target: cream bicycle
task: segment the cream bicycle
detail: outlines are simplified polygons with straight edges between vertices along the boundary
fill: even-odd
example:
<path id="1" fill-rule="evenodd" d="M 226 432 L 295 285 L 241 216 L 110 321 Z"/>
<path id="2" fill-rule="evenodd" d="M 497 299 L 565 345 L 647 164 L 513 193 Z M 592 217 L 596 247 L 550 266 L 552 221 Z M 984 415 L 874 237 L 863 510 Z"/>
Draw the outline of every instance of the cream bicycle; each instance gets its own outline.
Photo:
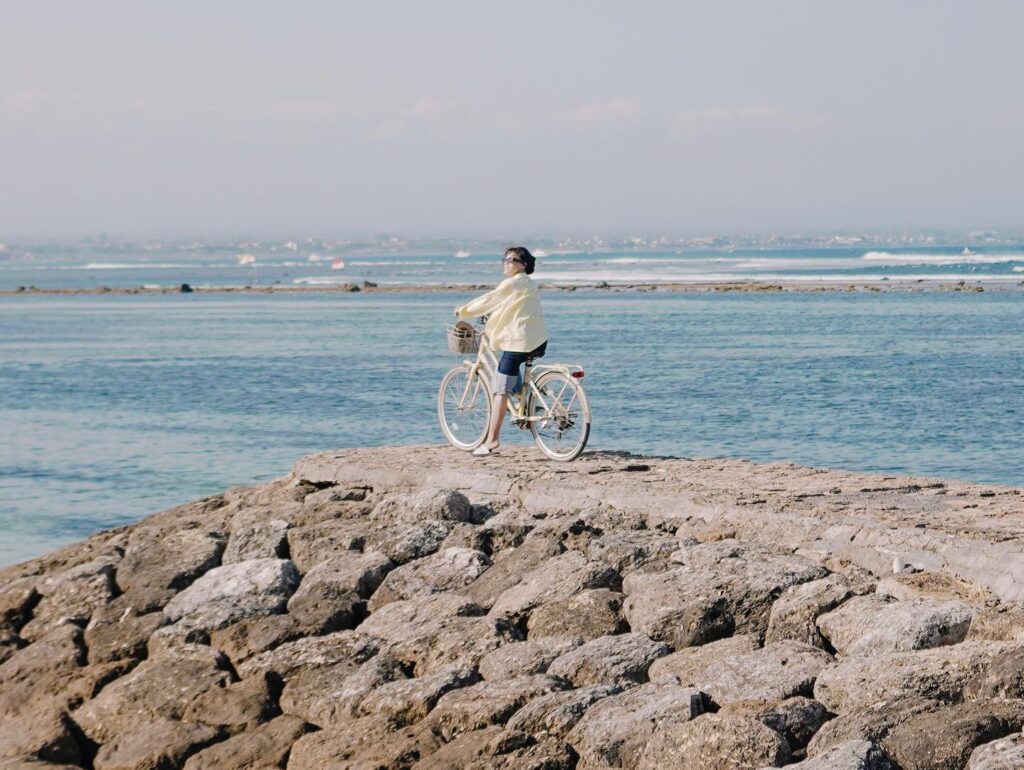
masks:
<path id="1" fill-rule="evenodd" d="M 513 426 L 530 430 L 537 445 L 544 454 L 556 461 L 572 461 L 582 452 L 589 438 L 591 419 L 589 404 L 581 382 L 585 371 L 576 364 L 535 365 L 532 358 L 525 361 L 525 372 L 519 392 L 509 397 L 508 408 Z M 459 450 L 470 451 L 486 439 L 493 405 L 489 384 L 497 368 L 498 357 L 482 329 L 463 329 L 448 325 L 448 350 L 459 355 L 476 355 L 475 359 L 462 361 L 446 373 L 440 384 L 437 408 L 441 427 L 448 441 Z"/>

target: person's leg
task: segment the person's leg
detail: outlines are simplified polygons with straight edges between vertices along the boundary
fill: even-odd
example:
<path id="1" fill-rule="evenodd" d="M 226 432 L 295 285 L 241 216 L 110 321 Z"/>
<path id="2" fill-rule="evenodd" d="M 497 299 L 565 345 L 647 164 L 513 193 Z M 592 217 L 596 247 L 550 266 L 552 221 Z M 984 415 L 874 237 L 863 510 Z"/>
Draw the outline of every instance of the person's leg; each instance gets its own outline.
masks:
<path id="1" fill-rule="evenodd" d="M 492 406 L 493 408 L 486 445 L 492 450 L 498 446 L 500 442 L 500 432 L 507 409 L 509 397 L 507 393 L 494 396 Z"/>
<path id="2" fill-rule="evenodd" d="M 517 352 L 504 351 L 498 365 L 498 369 L 492 384 L 492 413 L 487 438 L 484 443 L 485 448 L 492 451 L 498 447 L 500 442 L 500 432 L 508 408 L 509 394 L 514 390 L 522 361 L 525 360 L 526 354 Z"/>

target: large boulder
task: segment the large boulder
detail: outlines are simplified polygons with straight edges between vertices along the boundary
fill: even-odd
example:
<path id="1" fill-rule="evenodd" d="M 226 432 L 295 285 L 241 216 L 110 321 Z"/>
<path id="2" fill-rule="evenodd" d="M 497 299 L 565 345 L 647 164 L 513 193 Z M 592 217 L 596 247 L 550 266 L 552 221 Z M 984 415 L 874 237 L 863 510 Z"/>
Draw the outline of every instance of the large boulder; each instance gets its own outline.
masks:
<path id="1" fill-rule="evenodd" d="M 429 489 L 409 494 L 392 494 L 385 497 L 375 506 L 370 515 L 372 519 L 388 523 L 418 523 L 426 521 L 473 522 L 474 516 L 472 505 L 465 495 L 455 490 L 437 489 Z"/>
<path id="2" fill-rule="evenodd" d="M 598 684 L 617 684 L 642 683 L 647 681 L 647 672 L 654 660 L 665 655 L 670 651 L 668 647 L 640 633 L 628 633 L 620 635 L 600 637 L 589 642 L 558 657 L 547 669 L 550 674 L 561 677 L 571 682 L 576 687 Z"/>
<path id="3" fill-rule="evenodd" d="M 49 707 L 38 705 L 32 712 L 0 718 L 0 768 L 5 766 L 3 761 L 31 756 L 50 762 L 78 764 L 83 761 L 83 753 L 75 735 L 75 727 L 59 698 L 54 700 Z"/>
<path id="4" fill-rule="evenodd" d="M 86 655 L 82 642 L 82 632 L 78 627 L 68 624 L 53 629 L 45 637 L 26 647 L 15 651 L 0 667 L 0 719 L 20 714 L 32 714 L 38 705 L 50 710 L 52 698 L 63 695 L 72 683 L 81 676 Z"/>
<path id="5" fill-rule="evenodd" d="M 968 683 L 979 675 L 1000 655 L 1007 654 L 1015 646 L 994 642 L 965 642 L 961 644 L 909 652 L 899 652 L 847 659 L 819 673 L 813 696 L 833 712 L 842 713 L 866 708 L 876 703 L 917 696 L 948 702 L 960 700 Z"/>
<path id="6" fill-rule="evenodd" d="M 582 644 L 582 639 L 571 637 L 543 637 L 539 639 L 505 644 L 484 656 L 479 663 L 480 674 L 485 680 L 494 681 L 513 679 L 532 674 L 544 673 L 555 659 Z"/>
<path id="7" fill-rule="evenodd" d="M 112 600 L 118 591 L 114 579 L 116 558 L 102 557 L 41 579 L 35 583 L 35 589 L 42 597 L 32 611 L 32 619 L 22 626 L 18 633 L 21 638 L 32 641 L 40 638 L 61 624 L 70 622 L 85 626 L 94 612 Z"/>
<path id="8" fill-rule="evenodd" d="M 392 770 L 409 767 L 438 748 L 440 740 L 428 730 L 401 727 L 386 717 L 373 716 L 354 720 L 343 726 L 318 731 L 304 735 L 294 743 L 288 762 L 288 770 L 352 770 L 368 768 Z"/>
<path id="9" fill-rule="evenodd" d="M 649 675 L 650 681 L 656 681 L 664 677 L 674 677 L 685 686 L 691 686 L 704 672 L 709 666 L 722 660 L 753 652 L 759 648 L 758 636 L 751 634 L 740 634 L 696 647 L 687 647 L 657 660 L 650 666 Z"/>
<path id="10" fill-rule="evenodd" d="M 381 640 L 357 631 L 345 630 L 320 637 L 309 637 L 289 642 L 249 658 L 238 666 L 238 672 L 243 678 L 271 673 L 285 681 L 306 670 L 331 668 L 340 665 L 349 666 L 352 670 L 379 652 Z"/>
<path id="11" fill-rule="evenodd" d="M 581 767 L 595 768 L 634 767 L 653 732 L 660 726 L 690 721 L 703 712 L 703 702 L 700 692 L 694 689 L 680 687 L 676 682 L 646 684 L 628 689 L 619 694 L 604 697 L 592 703 L 565 737 L 579 754 Z"/>
<path id="12" fill-rule="evenodd" d="M 528 636 L 532 639 L 547 637 L 572 636 L 588 640 L 619 633 L 627 629 L 622 613 L 623 594 L 605 588 L 584 591 L 564 599 L 559 599 L 540 605 L 530 615 L 528 623 Z"/>
<path id="13" fill-rule="evenodd" d="M 759 700 L 781 700 L 799 695 L 811 695 L 816 678 L 833 660 L 831 655 L 815 647 L 800 642 L 783 641 L 772 643 L 759 650 L 727 658 L 712 664 L 695 678 L 694 686 L 709 696 L 718 705 L 736 701 Z"/>
<path id="14" fill-rule="evenodd" d="M 627 574 L 644 565 L 656 560 L 667 559 L 678 547 L 678 542 L 675 537 L 662 531 L 643 529 L 642 530 L 608 531 L 588 543 L 585 552 L 589 558 L 607 563 L 614 567 L 623 575 Z"/>
<path id="15" fill-rule="evenodd" d="M 314 595 L 326 600 L 353 592 L 363 599 L 369 599 L 395 565 L 384 554 L 373 551 L 362 552 L 347 550 L 335 556 L 318 563 L 306 572 L 289 605 Z"/>
<path id="16" fill-rule="evenodd" d="M 765 634 L 772 604 L 789 587 L 825 577 L 826 569 L 802 557 L 779 553 L 765 547 L 727 540 L 719 542 L 687 546 L 673 554 L 673 559 L 683 565 L 660 572 L 648 573 L 641 570 L 630 574 L 623 580 L 623 590 L 627 597 L 623 612 L 633 630 L 643 632 L 676 648 L 702 644 L 737 633 Z"/>
<path id="17" fill-rule="evenodd" d="M 230 535 L 222 559 L 222 564 L 228 564 L 257 559 L 270 558 L 283 558 L 287 555 L 288 545 L 287 532 L 291 524 L 285 519 L 274 517 L 263 511 L 258 511 L 256 516 L 250 509 L 244 509 L 234 516 Z"/>
<path id="18" fill-rule="evenodd" d="M 537 568 L 525 576 L 520 583 L 504 591 L 496 600 L 490 611 L 493 617 L 523 616 L 539 605 L 555 600 L 567 598 L 586 589 L 601 588 L 618 589 L 621 581 L 618 572 L 603 562 L 590 560 L 578 551 L 568 551 L 544 562 Z"/>
<path id="19" fill-rule="evenodd" d="M 221 532 L 202 529 L 179 529 L 165 530 L 159 527 L 143 525 L 133 529 L 129 535 L 127 548 L 124 557 L 118 565 L 116 579 L 121 590 L 125 592 L 142 588 L 181 590 L 202 574 L 219 565 L 225 545 L 225 538 Z"/>
<path id="20" fill-rule="evenodd" d="M 498 725 L 484 729 L 465 733 L 416 764 L 417 770 L 451 770 L 455 768 L 485 770 L 573 770 L 577 767 L 575 754 L 569 745 L 554 736 L 542 735 L 535 736 L 506 730 Z"/>
<path id="21" fill-rule="evenodd" d="M 370 599 L 368 608 L 372 613 L 389 602 L 455 590 L 466 586 L 478 578 L 491 564 L 489 557 L 480 551 L 466 548 L 449 547 L 431 555 L 404 565 L 390 572 Z"/>
<path id="22" fill-rule="evenodd" d="M 299 574 L 291 560 L 271 559 L 257 559 L 223 566 L 211 570 L 171 600 L 164 609 L 164 613 L 173 621 L 185 627 L 212 630 L 223 628 L 234 622 L 251 616 L 275 614 L 285 611 L 288 600 L 299 583 Z"/>
<path id="23" fill-rule="evenodd" d="M 185 763 L 183 770 L 255 770 L 259 768 L 284 767 L 287 761 L 294 742 L 314 728 L 302 720 L 291 716 L 281 716 L 255 729 L 235 736 L 192 755 Z"/>
<path id="24" fill-rule="evenodd" d="M 951 705 L 939 710 L 918 715 L 894 728 L 882 745 L 903 770 L 959 770 L 965 766 L 973 750 L 978 746 L 1020 731 L 1024 721 L 1024 701 L 986 701 Z"/>
<path id="25" fill-rule="evenodd" d="M 1019 733 L 978 746 L 971 754 L 965 770 L 1018 770 L 1024 766 L 1024 734 Z"/>
<path id="26" fill-rule="evenodd" d="M 357 708 L 357 713 L 366 716 L 383 716 L 401 725 L 413 724 L 425 718 L 443 696 L 452 691 L 475 684 L 480 678 L 475 668 L 457 666 L 440 670 L 425 676 L 394 680 L 373 688 L 362 697 Z"/>
<path id="27" fill-rule="evenodd" d="M 964 698 L 971 699 L 1003 698 L 1014 699 L 1024 699 L 1024 648 L 1016 648 L 998 656 L 987 668 L 967 683 L 964 692 Z"/>
<path id="28" fill-rule="evenodd" d="M 167 720 L 158 721 L 137 723 L 111 737 L 99 750 L 93 762 L 95 770 L 136 770 L 180 767 L 190 754 L 209 745 L 219 738 L 220 734 L 216 729 L 205 726 Z"/>
<path id="29" fill-rule="evenodd" d="M 349 556 L 352 552 L 357 555 L 364 548 L 368 526 L 365 522 L 339 521 L 332 520 L 313 524 L 292 527 L 287 531 L 288 549 L 291 558 L 302 573 L 307 573 L 318 565 L 336 557 Z"/>
<path id="30" fill-rule="evenodd" d="M 219 652 L 201 645 L 185 645 L 164 652 L 141 663 L 130 673 L 106 686 L 96 697 L 88 701 L 73 714 L 75 721 L 91 740 L 104 745 L 118 736 L 130 734 L 139 724 L 164 720 L 180 720 L 195 700 L 211 689 L 225 687 L 232 679 L 226 668 L 226 661 Z"/>
<path id="31" fill-rule="evenodd" d="M 366 531 L 365 542 L 365 550 L 374 550 L 382 553 L 398 565 L 428 556 L 438 550 L 455 525 L 451 521 L 427 520 L 419 522 L 403 524 L 377 524 Z"/>
<path id="32" fill-rule="evenodd" d="M 233 733 L 254 728 L 277 715 L 276 683 L 268 676 L 250 678 L 221 687 L 212 688 L 198 695 L 186 708 L 182 717 L 184 721 L 205 724 L 212 727 L 217 727 Z"/>
<path id="33" fill-rule="evenodd" d="M 461 733 L 482 729 L 489 726 L 503 724 L 519 709 L 531 700 L 552 692 L 569 689 L 569 685 L 563 680 L 547 675 L 533 675 L 517 679 L 497 682 L 482 682 L 450 692 L 441 697 L 427 719 L 428 725 L 448 742 Z"/>
<path id="34" fill-rule="evenodd" d="M 556 692 L 536 698 L 515 713 L 508 723 L 508 729 L 529 734 L 547 733 L 564 738 L 579 721 L 590 707 L 599 701 L 622 692 L 622 688 L 616 685 L 592 685 L 567 691 Z"/>
<path id="35" fill-rule="evenodd" d="M 940 709 L 944 705 L 939 701 L 918 697 L 910 697 L 878 702 L 857 710 L 845 712 L 824 724 L 816 733 L 807 746 L 808 757 L 816 757 L 844 743 L 868 742 L 872 744 L 879 744 L 899 725 L 919 715 Z"/>
<path id="36" fill-rule="evenodd" d="M 864 740 L 853 740 L 838 744 L 819 755 L 788 766 L 794 770 L 899 770 L 884 751 L 874 743 Z"/>
<path id="37" fill-rule="evenodd" d="M 838 653 L 845 656 L 858 656 L 923 649 L 959 643 L 967 635 L 975 609 L 963 602 L 926 599 L 899 601 L 884 596 L 871 595 L 852 598 L 837 609 L 820 616 L 817 621 L 818 629 Z"/>
<path id="38" fill-rule="evenodd" d="M 493 565 L 461 593 L 486 609 L 491 608 L 499 596 L 519 583 L 525 575 L 531 574 L 552 558 L 563 552 L 564 548 L 559 539 L 549 536 L 531 535 L 516 547 L 503 550 L 492 557 Z"/>
<path id="39" fill-rule="evenodd" d="M 733 701 L 722 708 L 718 713 L 725 715 L 736 715 L 753 717 L 784 737 L 792 750 L 797 751 L 805 747 L 820 728 L 833 716 L 818 701 L 802 696 L 796 696 L 779 701 L 754 700 L 750 701 Z"/>
<path id="40" fill-rule="evenodd" d="M 852 590 L 846 581 L 835 575 L 831 575 L 825 578 L 790 587 L 772 605 L 765 637 L 765 643 L 789 639 L 824 648 L 825 644 L 816 626 L 816 618 L 838 606 L 852 595 Z"/>
<path id="41" fill-rule="evenodd" d="M 789 747 L 783 737 L 760 722 L 748 717 L 707 714 L 688 722 L 664 724 L 655 729 L 635 766 L 637 770 L 663 770 L 670 767 L 676 770 L 752 770 L 764 766 L 779 767 L 790 759 Z"/>

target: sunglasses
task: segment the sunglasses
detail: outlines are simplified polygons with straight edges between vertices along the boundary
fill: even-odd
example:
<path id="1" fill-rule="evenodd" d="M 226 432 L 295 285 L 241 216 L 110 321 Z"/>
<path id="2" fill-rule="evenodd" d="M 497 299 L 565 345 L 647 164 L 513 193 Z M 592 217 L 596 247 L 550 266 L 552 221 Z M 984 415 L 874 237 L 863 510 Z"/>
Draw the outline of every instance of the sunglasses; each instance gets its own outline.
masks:
<path id="1" fill-rule="evenodd" d="M 504 264 L 513 263 L 518 263 L 523 264 L 521 260 L 516 257 L 504 257 L 502 261 Z"/>

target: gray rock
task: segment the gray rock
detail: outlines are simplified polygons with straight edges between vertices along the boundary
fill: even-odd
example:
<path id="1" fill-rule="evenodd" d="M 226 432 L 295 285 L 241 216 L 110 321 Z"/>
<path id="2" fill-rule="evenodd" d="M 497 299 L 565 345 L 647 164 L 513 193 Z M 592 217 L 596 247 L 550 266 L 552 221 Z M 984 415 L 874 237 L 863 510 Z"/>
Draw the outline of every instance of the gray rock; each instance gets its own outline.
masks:
<path id="1" fill-rule="evenodd" d="M 365 548 L 381 552 L 398 565 L 428 556 L 438 550 L 455 525 L 448 521 L 428 520 L 414 523 L 380 525 L 366 531 Z"/>
<path id="2" fill-rule="evenodd" d="M 246 618 L 214 632 L 210 636 L 210 644 L 225 654 L 236 668 L 253 656 L 273 649 L 285 643 L 300 638 L 303 630 L 293 617 L 288 615 L 270 615 Z"/>
<path id="3" fill-rule="evenodd" d="M 835 610 L 819 617 L 816 623 L 820 632 L 841 655 L 848 656 L 867 655 L 923 649 L 958 643 L 963 640 L 968 631 L 974 611 L 971 606 L 959 601 L 940 601 L 927 599 L 897 601 L 884 597 L 871 595 L 854 597 Z"/>
<path id="4" fill-rule="evenodd" d="M 817 756 L 786 767 L 804 770 L 900 770 L 891 761 L 884 751 L 872 742 L 864 740 L 845 741 Z"/>
<path id="5" fill-rule="evenodd" d="M 484 610 L 470 599 L 455 594 L 440 594 L 435 596 L 421 597 L 416 599 L 392 602 L 366 618 L 359 628 L 360 631 L 389 641 L 397 641 L 415 638 L 428 634 L 440 628 L 444 620 L 457 617 L 476 617 L 484 614 Z"/>
<path id="6" fill-rule="evenodd" d="M 452 667 L 421 677 L 398 679 L 374 688 L 361 699 L 357 709 L 358 713 L 366 716 L 375 715 L 386 717 L 401 725 L 409 725 L 424 719 L 443 696 L 449 692 L 475 684 L 480 680 L 475 668 Z"/>
<path id="7" fill-rule="evenodd" d="M 211 688 L 200 694 L 187 706 L 182 717 L 183 721 L 203 724 L 235 732 L 254 728 L 266 722 L 278 713 L 274 689 L 268 676 L 250 678 L 221 687 Z"/>
<path id="8" fill-rule="evenodd" d="M 799 695 L 811 695 L 816 678 L 833 660 L 831 655 L 813 646 L 791 641 L 782 641 L 770 644 L 760 650 L 727 658 L 711 664 L 693 683 L 696 688 L 708 694 L 712 701 L 720 705 L 736 701 L 753 700 L 781 700 Z"/>
<path id="9" fill-rule="evenodd" d="M 32 619 L 22 626 L 19 632 L 21 638 L 32 641 L 40 638 L 56 627 L 67 622 L 85 625 L 95 611 L 113 599 L 117 590 L 114 580 L 116 559 L 102 558 L 85 563 L 38 581 L 34 587 L 41 597 L 32 614 Z"/>
<path id="10" fill-rule="evenodd" d="M 563 654 L 552 663 L 548 670 L 551 675 L 561 677 L 573 683 L 575 687 L 597 684 L 617 684 L 642 683 L 647 681 L 647 672 L 653 662 L 671 651 L 668 647 L 640 633 L 629 633 L 620 635 L 601 637 Z"/>
<path id="11" fill-rule="evenodd" d="M 238 666 L 238 674 L 243 677 L 260 676 L 271 673 L 286 681 L 304 670 L 329 668 L 343 663 L 356 667 L 377 653 L 380 648 L 380 640 L 358 631 L 345 630 L 321 637 L 309 637 L 283 644 L 273 649 L 248 658 Z"/>
<path id="12" fill-rule="evenodd" d="M 622 688 L 616 685 L 593 685 L 567 691 L 553 693 L 539 697 L 531 701 L 516 713 L 508 722 L 509 730 L 533 734 L 546 733 L 565 738 L 590 707 L 599 701 L 622 692 Z"/>
<path id="13" fill-rule="evenodd" d="M 833 574 L 825 578 L 791 587 L 772 605 L 765 637 L 765 643 L 789 639 L 824 648 L 825 643 L 816 626 L 817 617 L 830 611 L 852 596 L 852 590 L 846 582 Z"/>
<path id="14" fill-rule="evenodd" d="M 492 566 L 467 588 L 462 593 L 485 609 L 490 609 L 501 594 L 518 584 L 524 576 L 532 573 L 551 558 L 563 552 L 564 548 L 557 539 L 549 536 L 538 536 L 534 535 L 526 538 L 522 544 L 494 555 Z"/>
<path id="15" fill-rule="evenodd" d="M 140 659 L 145 656 L 147 643 L 150 636 L 169 621 L 163 613 L 158 611 L 137 614 L 129 602 L 122 600 L 126 594 L 97 609 L 85 629 L 85 641 L 88 648 L 89 662 L 94 665 L 124 659 Z"/>
<path id="16" fill-rule="evenodd" d="M 920 714 L 895 727 L 881 744 L 902 770 L 959 770 L 965 766 L 973 750 L 979 745 L 1019 732 L 1024 724 L 1024 701 L 988 701 L 951 705 L 936 711 Z"/>
<path id="17" fill-rule="evenodd" d="M 364 697 L 374 690 L 394 681 L 407 679 L 408 674 L 402 662 L 386 652 L 359 664 L 351 660 L 342 660 L 332 665 L 308 668 L 289 676 L 280 699 L 280 706 L 284 713 L 299 717 L 322 728 L 338 727 L 351 721 Z"/>
<path id="18" fill-rule="evenodd" d="M 1018 734 L 1007 737 L 978 746 L 971 754 L 965 770 L 1018 770 L 1024 766 L 1024 734 Z"/>
<path id="19" fill-rule="evenodd" d="M 824 577 L 826 569 L 801 557 L 777 553 L 765 547 L 726 541 L 690 546 L 672 555 L 674 560 L 683 561 L 683 566 L 656 573 L 635 572 L 624 578 L 623 589 L 627 596 L 624 613 L 632 628 L 678 648 L 706 643 L 737 633 L 764 634 L 767 628 L 770 609 L 776 598 L 787 588 Z"/>
<path id="20" fill-rule="evenodd" d="M 499 617 L 524 615 L 537 606 L 550 601 L 567 598 L 586 589 L 601 588 L 619 589 L 620 577 L 616 571 L 602 562 L 591 561 L 577 551 L 568 551 L 544 562 L 537 569 L 530 573 L 518 584 L 506 590 L 498 597 L 490 611 L 491 616 Z"/>
<path id="21" fill-rule="evenodd" d="M 534 675 L 513 680 L 497 682 L 482 682 L 450 692 L 441 697 L 427 719 L 428 725 L 447 741 L 462 733 L 504 723 L 519 709 L 532 699 L 557 691 L 569 689 L 569 685 L 563 680 L 547 675 Z"/>
<path id="22" fill-rule="evenodd" d="M 548 735 L 532 736 L 503 729 L 500 725 L 463 734 L 416 764 L 417 770 L 451 770 L 455 768 L 485 770 L 573 770 L 577 767 L 575 754 L 565 742 Z"/>
<path id="23" fill-rule="evenodd" d="M 796 751 L 805 747 L 821 727 L 833 716 L 819 702 L 800 695 L 780 701 L 735 701 L 723 707 L 718 713 L 725 715 L 737 715 L 755 718 L 785 738 L 791 750 Z"/>
<path id="24" fill-rule="evenodd" d="M 650 681 L 656 681 L 664 677 L 675 677 L 683 686 L 691 686 L 704 672 L 713 663 L 757 650 L 760 646 L 756 634 L 740 634 L 696 647 L 688 647 L 656 660 L 649 670 Z"/>
<path id="25" fill-rule="evenodd" d="M 116 579 L 121 590 L 125 592 L 141 588 L 181 590 L 202 574 L 218 565 L 225 545 L 224 536 L 218 532 L 195 529 L 179 529 L 166 531 L 154 526 L 141 526 L 131 531 L 124 557 L 118 565 Z"/>
<path id="26" fill-rule="evenodd" d="M 32 712 L 16 716 L 8 716 L 0 720 L 0 767 L 4 767 L 3 760 L 30 756 L 52 762 L 77 764 L 83 761 L 83 755 L 74 733 L 74 726 L 58 698 L 50 707 L 38 708 Z"/>
<path id="27" fill-rule="evenodd" d="M 142 662 L 130 673 L 106 686 L 96 697 L 88 701 L 74 713 L 74 719 L 88 737 L 97 743 L 106 744 L 118 736 L 130 734 L 138 725 L 163 720 L 180 720 L 193 702 L 209 690 L 226 686 L 231 679 L 223 656 L 213 649 L 199 645 L 186 645 Z"/>
<path id="28" fill-rule="evenodd" d="M 242 511 L 235 519 L 222 559 L 222 564 L 229 564 L 256 559 L 273 558 L 282 558 L 286 556 L 288 543 L 287 534 L 290 524 L 284 519 L 261 516 L 255 519 L 246 511 Z"/>
<path id="29" fill-rule="evenodd" d="M 743 770 L 765 766 L 777 767 L 789 761 L 790 753 L 786 741 L 777 733 L 758 721 L 747 717 L 706 714 L 691 721 L 661 725 L 654 732 L 636 765 L 637 770 L 663 770 L 668 767 L 680 770 Z"/>
<path id="30" fill-rule="evenodd" d="M 807 747 L 808 757 L 814 757 L 842 744 L 852 742 L 867 742 L 878 745 L 897 726 L 921 714 L 937 710 L 944 705 L 939 701 L 917 697 L 909 697 L 876 703 L 859 710 L 844 713 L 824 724 L 813 737 Z"/>
<path id="31" fill-rule="evenodd" d="M 289 716 L 281 716 L 259 727 L 207 748 L 189 757 L 184 766 L 184 770 L 255 770 L 259 768 L 284 767 L 294 742 L 313 728 L 300 719 Z"/>
<path id="32" fill-rule="evenodd" d="M 368 608 L 372 613 L 389 602 L 450 591 L 465 587 L 478 578 L 491 564 L 490 559 L 482 552 L 466 548 L 450 547 L 431 555 L 399 567 L 388 574 L 369 601 Z"/>
<path id="33" fill-rule="evenodd" d="M 581 645 L 582 639 L 571 637 L 545 637 L 540 639 L 505 644 L 484 656 L 479 663 L 480 674 L 486 681 L 498 681 L 518 678 L 524 676 L 546 672 L 551 663 L 561 655 Z"/>
<path id="34" fill-rule="evenodd" d="M 0 667 L 0 717 L 6 718 L 21 714 L 32 714 L 39 707 L 47 711 L 51 709 L 53 697 L 61 696 L 82 673 L 81 666 L 85 661 L 81 630 L 74 625 L 63 625 L 54 629 L 41 639 L 13 653 Z"/>
<path id="35" fill-rule="evenodd" d="M 394 565 L 383 553 L 368 551 L 364 553 L 348 550 L 317 564 L 304 575 L 301 585 L 296 591 L 291 601 L 299 601 L 306 595 L 315 594 L 326 600 L 332 597 L 353 593 L 364 599 L 368 599 L 378 588 Z"/>
<path id="36" fill-rule="evenodd" d="M 628 531 L 610 531 L 593 540 L 587 545 L 586 553 L 589 558 L 609 564 L 625 575 L 643 565 L 655 560 L 668 558 L 678 547 L 678 541 L 671 535 L 655 530 L 630 530 Z"/>
<path id="37" fill-rule="evenodd" d="M 824 670 L 818 675 L 813 696 L 833 712 L 840 713 L 864 709 L 876 703 L 917 696 L 948 702 L 959 701 L 967 684 L 987 668 L 996 657 L 1016 647 L 1008 644 L 992 642 L 966 642 L 956 645 L 916 651 L 891 653 L 867 657 L 850 658 Z"/>
<path id="38" fill-rule="evenodd" d="M 458 522 L 473 522 L 473 509 L 467 497 L 460 492 L 452 490 L 425 490 L 411 495 L 407 494 L 389 495 L 380 501 L 371 513 L 371 518 L 384 522 L 417 523 L 432 520 Z"/>
<path id="39" fill-rule="evenodd" d="M 987 668 L 969 681 L 964 690 L 964 698 L 978 700 L 992 698 L 1024 699 L 1024 648 L 1016 648 L 996 657 Z"/>
<path id="40" fill-rule="evenodd" d="M 334 558 L 346 556 L 353 552 L 357 553 L 363 549 L 369 527 L 365 522 L 339 521 L 332 520 L 321 523 L 292 527 L 287 533 L 290 557 L 302 573 L 306 574 L 318 565 Z"/>
<path id="41" fill-rule="evenodd" d="M 136 725 L 129 729 L 114 736 L 99 749 L 92 766 L 98 770 L 155 770 L 168 767 L 180 767 L 188 755 L 214 742 L 221 735 L 215 728 L 167 720 L 160 720 Z"/>
<path id="42" fill-rule="evenodd" d="M 588 640 L 619 633 L 627 629 L 621 610 L 624 597 L 621 593 L 602 588 L 583 591 L 565 599 L 556 600 L 540 605 L 530 615 L 528 623 L 528 636 L 532 639 L 547 637 L 572 636 Z"/>
<path id="43" fill-rule="evenodd" d="M 660 726 L 686 722 L 702 714 L 702 697 L 698 690 L 680 687 L 677 683 L 653 683 L 631 688 L 617 695 L 606 697 L 592 703 L 566 737 L 580 756 L 580 768 L 634 767 L 654 730 Z"/>
<path id="44" fill-rule="evenodd" d="M 208 572 L 171 600 L 163 610 L 172 621 L 180 623 L 183 627 L 215 630 L 247 617 L 284 612 L 288 601 L 299 582 L 299 576 L 294 564 L 290 560 L 270 559 L 257 559 L 218 567 Z"/>

